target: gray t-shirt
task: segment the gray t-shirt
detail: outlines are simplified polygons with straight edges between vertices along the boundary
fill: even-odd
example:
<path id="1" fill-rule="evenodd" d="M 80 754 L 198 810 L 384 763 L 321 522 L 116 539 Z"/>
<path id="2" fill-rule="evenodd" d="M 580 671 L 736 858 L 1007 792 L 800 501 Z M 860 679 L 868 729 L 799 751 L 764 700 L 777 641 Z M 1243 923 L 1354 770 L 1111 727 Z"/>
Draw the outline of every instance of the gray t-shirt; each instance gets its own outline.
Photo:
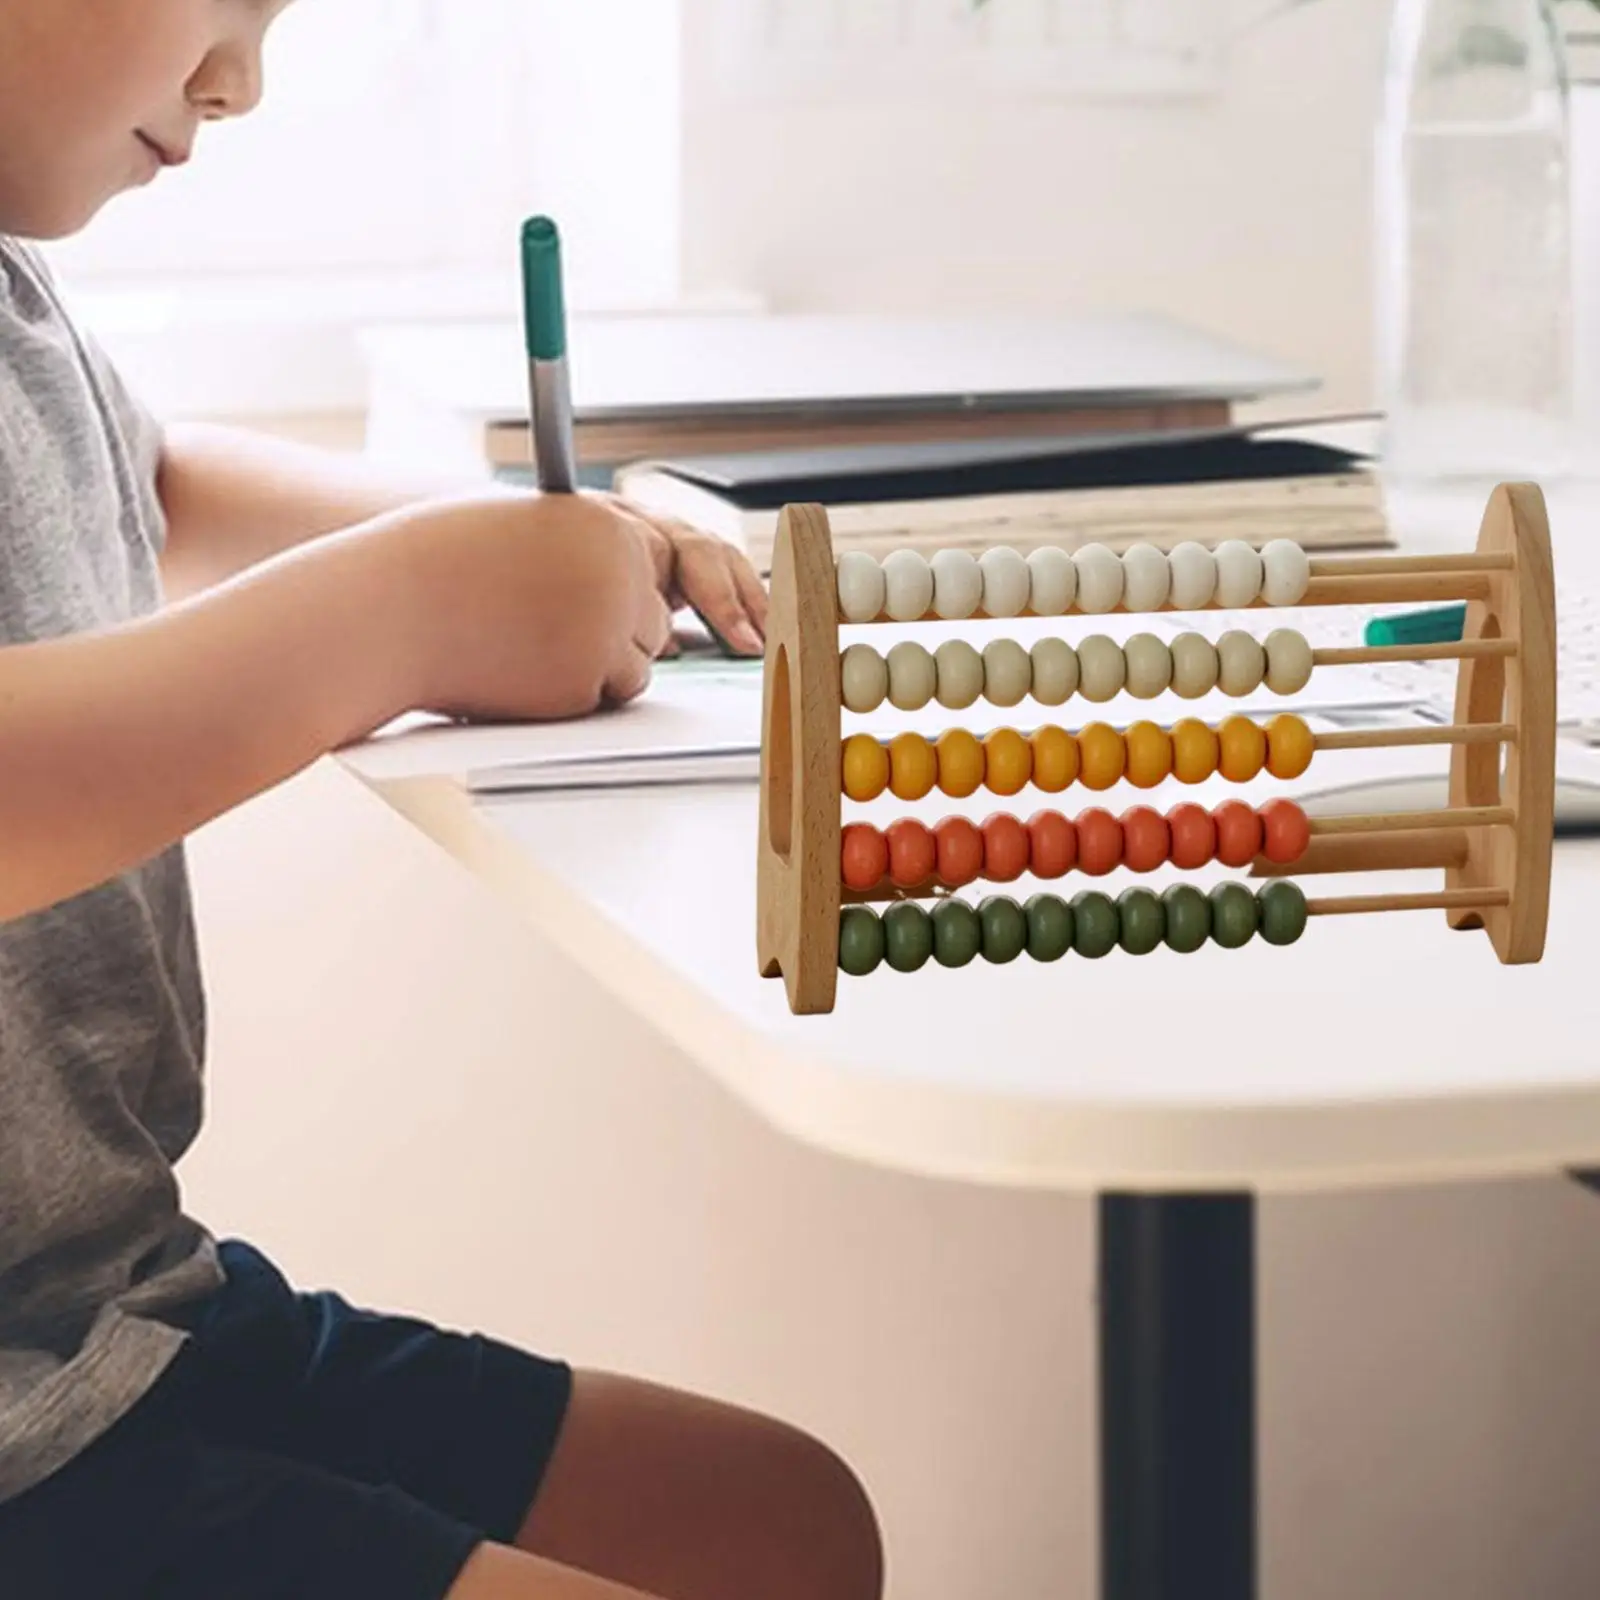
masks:
<path id="1" fill-rule="evenodd" d="M 128 874 L 36 914 L 0 924 L 0 1503 L 35 1484 L 78 1455 L 147 1392 L 181 1345 L 183 1335 L 165 1319 L 221 1281 L 213 1240 L 182 1212 L 173 1166 L 196 1137 L 201 1118 L 204 1006 L 184 853 L 179 845 Z M 160 432 L 96 346 L 74 329 L 36 252 L 0 238 L 0 648 L 113 627 L 159 607 L 158 556 L 166 530 L 154 484 Z"/>

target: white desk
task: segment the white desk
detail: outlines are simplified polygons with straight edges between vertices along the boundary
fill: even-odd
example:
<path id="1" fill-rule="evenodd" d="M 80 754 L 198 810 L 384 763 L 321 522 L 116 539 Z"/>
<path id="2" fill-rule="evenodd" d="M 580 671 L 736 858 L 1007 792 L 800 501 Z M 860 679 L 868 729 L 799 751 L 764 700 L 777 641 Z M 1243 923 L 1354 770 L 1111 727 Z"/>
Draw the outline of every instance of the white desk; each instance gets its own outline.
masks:
<path id="1" fill-rule="evenodd" d="M 833 1015 L 791 1017 L 779 981 L 760 979 L 754 958 L 756 787 L 555 795 L 476 802 L 446 776 L 421 776 L 374 787 L 551 940 L 760 1113 L 795 1136 L 855 1159 L 951 1178 L 1096 1192 L 1101 1198 L 1101 1304 L 1105 1594 L 1115 1600 L 1233 1599 L 1254 1594 L 1254 1195 L 1276 1190 L 1385 1185 L 1600 1165 L 1600 1009 L 1590 908 L 1600 903 L 1600 840 L 1558 844 L 1546 959 L 1534 967 L 1502 968 L 1483 934 L 1448 932 L 1440 913 L 1323 920 L 1292 950 L 1266 948 L 1033 965 L 843 979 Z M 1563 504 L 1551 497 L 1561 571 Z M 1471 543 L 1474 511 L 1455 538 Z M 361 750 L 343 758 L 362 773 Z"/>

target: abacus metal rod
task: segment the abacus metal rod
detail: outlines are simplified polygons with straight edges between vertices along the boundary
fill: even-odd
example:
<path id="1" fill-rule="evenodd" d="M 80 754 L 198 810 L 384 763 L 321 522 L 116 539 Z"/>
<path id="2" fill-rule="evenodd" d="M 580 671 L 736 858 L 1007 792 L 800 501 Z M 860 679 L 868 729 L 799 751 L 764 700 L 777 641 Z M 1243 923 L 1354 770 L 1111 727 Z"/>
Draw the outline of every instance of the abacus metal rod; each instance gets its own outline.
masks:
<path id="1" fill-rule="evenodd" d="M 1510 891 L 1505 889 L 1485 888 L 1448 890 L 1409 894 L 1388 894 L 1328 898 L 1307 901 L 1307 916 L 1326 916 L 1398 911 L 1441 910 L 1470 910 L 1500 908 L 1510 905 Z"/>
<path id="2" fill-rule="evenodd" d="M 1499 806 L 1450 808 L 1428 811 L 1351 815 L 1310 819 L 1308 828 L 1313 837 L 1375 833 L 1428 832 L 1436 829 L 1516 825 L 1515 808 Z"/>
<path id="3" fill-rule="evenodd" d="M 1312 653 L 1313 667 L 1503 658 L 1513 658 L 1519 653 L 1516 641 L 1503 639 L 1481 639 L 1444 643 L 1316 649 Z"/>
<path id="4" fill-rule="evenodd" d="M 1317 751 L 1340 751 L 1442 745 L 1516 744 L 1518 731 L 1513 723 L 1498 724 L 1464 724 L 1427 728 L 1353 730 L 1345 732 L 1317 734 L 1313 736 L 1313 749 Z"/>

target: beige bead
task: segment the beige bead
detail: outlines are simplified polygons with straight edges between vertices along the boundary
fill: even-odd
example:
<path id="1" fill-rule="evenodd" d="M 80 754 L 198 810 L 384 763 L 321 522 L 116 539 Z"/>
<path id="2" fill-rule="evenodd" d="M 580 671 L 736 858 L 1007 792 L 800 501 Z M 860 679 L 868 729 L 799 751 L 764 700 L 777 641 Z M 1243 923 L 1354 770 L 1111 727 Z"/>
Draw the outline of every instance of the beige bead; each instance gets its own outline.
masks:
<path id="1" fill-rule="evenodd" d="M 854 624 L 871 623 L 883 612 L 886 593 L 886 583 L 883 569 L 875 558 L 863 551 L 850 551 L 839 557 L 836 568 L 836 580 L 840 610 L 845 621 Z"/>
<path id="2" fill-rule="evenodd" d="M 1257 639 L 1242 630 L 1228 630 L 1216 641 L 1220 667 L 1218 685 L 1225 694 L 1234 697 L 1249 695 L 1259 689 L 1265 676 L 1266 660 L 1263 647 Z"/>
<path id="3" fill-rule="evenodd" d="M 1028 652 L 1016 641 L 1003 639 L 990 642 L 983 651 L 984 681 L 984 697 L 995 706 L 1010 707 L 1019 704 L 1031 692 L 1032 664 Z"/>
<path id="4" fill-rule="evenodd" d="M 1167 601 L 1171 580 L 1170 566 L 1166 554 L 1150 544 L 1136 544 L 1125 551 L 1121 558 L 1124 569 L 1124 585 L 1122 603 L 1128 612 L 1146 613 L 1158 611 Z"/>
<path id="5" fill-rule="evenodd" d="M 1262 560 L 1256 550 L 1242 540 L 1228 540 L 1220 544 L 1216 549 L 1217 579 L 1215 599 L 1218 606 L 1224 609 L 1241 609 L 1252 604 L 1260 595 L 1263 578 Z"/>
<path id="6" fill-rule="evenodd" d="M 1309 683 L 1313 669 L 1313 655 L 1311 646 L 1303 634 L 1295 630 L 1277 629 L 1268 634 L 1264 644 L 1267 663 L 1265 682 L 1270 691 L 1279 695 L 1295 695 Z"/>
<path id="7" fill-rule="evenodd" d="M 899 622 L 909 622 L 923 618 L 931 607 L 934 589 L 932 572 L 926 559 L 919 553 L 908 548 L 899 548 L 889 554 L 882 563 L 886 590 L 884 608 L 889 618 Z"/>
<path id="8" fill-rule="evenodd" d="M 1007 618 L 1017 616 L 1029 606 L 1031 578 L 1026 561 L 1015 549 L 1003 546 L 986 549 L 977 561 L 982 577 L 983 610 L 991 618 Z"/>
<path id="9" fill-rule="evenodd" d="M 1154 634 L 1140 633 L 1129 638 L 1123 647 L 1126 666 L 1126 691 L 1137 699 L 1153 699 L 1166 691 L 1172 679 L 1173 663 L 1170 647 Z"/>
<path id="10" fill-rule="evenodd" d="M 1077 574 L 1071 558 L 1066 551 L 1057 547 L 1040 547 L 1029 553 L 1027 560 L 1030 576 L 1030 607 L 1037 616 L 1062 616 L 1071 609 L 1076 597 Z"/>
<path id="11" fill-rule="evenodd" d="M 1076 551 L 1072 557 L 1077 577 L 1077 609 L 1086 614 L 1103 614 L 1114 610 L 1122 599 L 1124 579 L 1123 565 L 1117 555 L 1103 544 L 1088 544 Z"/>
<path id="12" fill-rule="evenodd" d="M 1207 638 L 1197 632 L 1186 632 L 1176 637 L 1171 646 L 1173 665 L 1172 690 L 1183 699 L 1198 699 L 1210 693 L 1217 685 L 1220 669 L 1217 650 Z"/>
<path id="13" fill-rule="evenodd" d="M 1217 565 L 1212 552 L 1195 541 L 1183 541 L 1169 555 L 1169 567 L 1171 578 L 1169 601 L 1174 608 L 1181 611 L 1199 610 L 1209 605 L 1214 595 L 1217 582 Z"/>
<path id="14" fill-rule="evenodd" d="M 923 645 L 906 639 L 890 649 L 887 661 L 890 702 L 901 710 L 920 710 L 934 698 L 937 686 L 937 672 L 934 657 Z"/>
<path id="15" fill-rule="evenodd" d="M 1263 568 L 1262 597 L 1268 606 L 1287 607 L 1298 605 L 1305 595 L 1310 579 L 1310 565 L 1308 557 L 1299 545 L 1287 539 L 1269 541 L 1261 553 Z"/>
<path id="16" fill-rule="evenodd" d="M 971 706 L 983 695 L 985 679 L 983 659 L 973 645 L 966 640 L 950 639 L 941 643 L 935 653 L 938 703 L 948 709 L 961 710 Z"/>
<path id="17" fill-rule="evenodd" d="M 870 713 L 880 706 L 888 693 L 889 679 L 888 667 L 883 657 L 872 647 L 857 643 L 844 650 L 841 660 L 842 698 L 845 708 L 857 713 Z"/>
<path id="18" fill-rule="evenodd" d="M 1123 690 L 1126 680 L 1126 663 L 1123 649 L 1111 639 L 1101 635 L 1091 635 L 1080 641 L 1077 650 L 1080 673 L 1080 693 L 1089 701 L 1099 703 L 1111 700 Z"/>
<path id="19" fill-rule="evenodd" d="M 983 594 L 983 578 L 976 559 L 969 551 L 948 548 L 937 551 L 932 557 L 930 566 L 934 582 L 933 609 L 939 617 L 949 620 L 960 620 L 970 617 L 978 610 Z"/>
<path id="20" fill-rule="evenodd" d="M 1050 638 L 1038 641 L 1030 651 L 1032 676 L 1032 697 L 1042 705 L 1058 706 L 1067 702 L 1079 688 L 1080 666 L 1077 654 L 1063 639 Z"/>

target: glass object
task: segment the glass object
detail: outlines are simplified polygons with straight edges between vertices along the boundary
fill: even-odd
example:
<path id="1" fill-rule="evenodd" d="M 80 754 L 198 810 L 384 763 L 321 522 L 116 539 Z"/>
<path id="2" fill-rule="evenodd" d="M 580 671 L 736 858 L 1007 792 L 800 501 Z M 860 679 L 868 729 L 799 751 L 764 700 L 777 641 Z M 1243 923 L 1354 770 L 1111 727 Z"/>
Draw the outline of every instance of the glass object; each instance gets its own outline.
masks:
<path id="1" fill-rule="evenodd" d="M 1427 483 L 1557 477 L 1569 470 L 1574 428 L 1569 107 L 1565 51 L 1548 0 L 1396 0 L 1377 153 L 1378 388 L 1385 413 L 1384 468 L 1393 480 Z"/>

